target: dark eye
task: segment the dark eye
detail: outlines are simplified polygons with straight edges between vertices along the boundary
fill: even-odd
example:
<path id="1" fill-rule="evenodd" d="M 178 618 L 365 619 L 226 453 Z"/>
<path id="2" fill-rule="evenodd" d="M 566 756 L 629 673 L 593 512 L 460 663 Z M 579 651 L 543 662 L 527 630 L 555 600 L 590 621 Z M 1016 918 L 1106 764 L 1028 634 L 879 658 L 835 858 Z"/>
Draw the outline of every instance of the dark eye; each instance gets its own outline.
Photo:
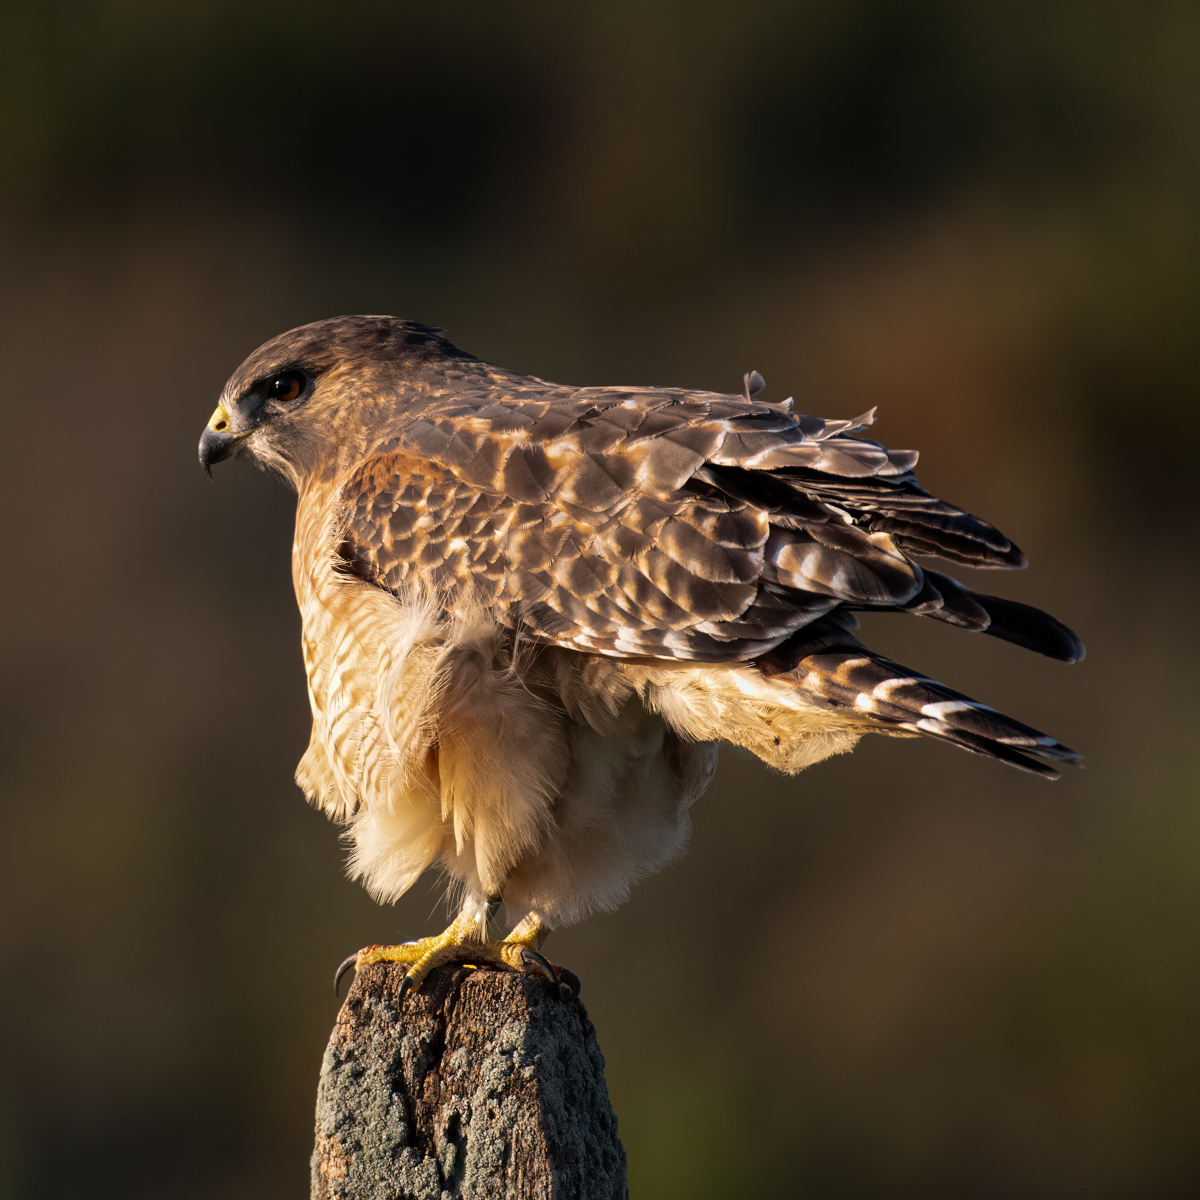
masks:
<path id="1" fill-rule="evenodd" d="M 303 373 L 297 371 L 283 372 L 269 380 L 266 388 L 267 396 L 283 403 L 289 403 L 296 400 L 304 390 L 307 380 Z"/>

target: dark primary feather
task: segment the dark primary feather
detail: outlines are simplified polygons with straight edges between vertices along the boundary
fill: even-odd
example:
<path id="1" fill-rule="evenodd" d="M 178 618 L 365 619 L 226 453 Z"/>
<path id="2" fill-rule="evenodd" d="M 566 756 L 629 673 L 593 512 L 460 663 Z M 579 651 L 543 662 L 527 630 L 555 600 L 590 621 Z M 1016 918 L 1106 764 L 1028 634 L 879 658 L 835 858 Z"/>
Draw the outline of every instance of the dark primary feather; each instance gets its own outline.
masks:
<path id="1" fill-rule="evenodd" d="M 952 577 L 926 569 L 924 589 L 903 610 L 993 636 L 1067 663 L 1079 662 L 1085 655 L 1084 645 L 1073 631 L 1042 610 L 1011 600 L 975 593 Z"/>
<path id="2" fill-rule="evenodd" d="M 339 552 L 346 569 L 396 592 L 418 582 L 436 585 L 449 597 L 472 595 L 492 606 L 501 620 L 535 638 L 605 655 L 718 662 L 755 660 L 767 672 L 782 652 L 852 609 L 903 611 L 989 634 L 1067 662 L 1082 658 L 1083 646 L 1070 630 L 1036 608 L 984 595 L 914 561 L 923 555 L 978 567 L 1013 568 L 1026 564 L 1021 551 L 993 526 L 920 488 L 913 473 L 917 456 L 855 435 L 873 421 L 873 412 L 852 420 L 827 421 L 753 399 L 762 377 L 748 374 L 743 397 L 670 389 L 568 388 L 488 369 L 486 374 L 457 376 L 449 388 L 431 386 L 428 403 L 397 419 L 393 435 L 345 486 L 348 519 Z M 854 643 L 807 658 L 802 685 L 821 701 L 842 706 L 878 692 L 865 717 L 903 731 L 922 732 L 1047 774 L 1029 754 L 1069 761 L 1074 757 L 1054 742 L 860 647 Z M 919 714 L 932 704 L 945 718 Z"/>

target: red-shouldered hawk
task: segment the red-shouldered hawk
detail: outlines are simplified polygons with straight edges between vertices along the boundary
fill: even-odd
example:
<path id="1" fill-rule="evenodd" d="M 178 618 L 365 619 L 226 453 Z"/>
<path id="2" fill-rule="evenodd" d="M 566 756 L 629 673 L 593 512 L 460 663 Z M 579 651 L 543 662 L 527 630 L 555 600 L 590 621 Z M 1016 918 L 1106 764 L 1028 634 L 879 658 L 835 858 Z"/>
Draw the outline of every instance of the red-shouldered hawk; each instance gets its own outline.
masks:
<path id="1" fill-rule="evenodd" d="M 1048 777 L 1079 756 L 1049 737 L 868 649 L 854 636 L 856 609 L 906 612 L 998 637 L 1068 663 L 1084 656 L 1079 638 L 1057 620 L 1027 605 L 978 593 L 915 560 L 937 558 L 974 567 L 1024 567 L 1023 553 L 992 526 L 921 489 L 912 471 L 918 455 L 856 436 L 874 416 L 830 422 L 757 399 L 764 381 L 751 372 L 741 396 L 663 388 L 563 386 L 493 367 L 456 348 L 436 330 L 390 317 L 343 317 L 310 324 L 265 343 L 232 376 L 199 444 L 204 467 L 242 451 L 298 492 L 293 564 L 314 729 L 296 778 L 309 800 L 349 827 L 352 871 L 381 902 L 396 899 L 429 867 L 440 864 L 461 891 L 461 911 L 445 934 L 396 947 L 369 947 L 346 962 L 408 961 L 411 986 L 444 961 L 488 962 L 560 976 L 536 951 L 548 930 L 620 904 L 633 882 L 677 857 L 689 836 L 689 808 L 712 779 L 719 742 L 735 743 L 786 773 L 852 748 L 864 732 L 931 736 Z M 488 916 L 502 899 L 515 926 L 504 940 L 488 939 Z"/>

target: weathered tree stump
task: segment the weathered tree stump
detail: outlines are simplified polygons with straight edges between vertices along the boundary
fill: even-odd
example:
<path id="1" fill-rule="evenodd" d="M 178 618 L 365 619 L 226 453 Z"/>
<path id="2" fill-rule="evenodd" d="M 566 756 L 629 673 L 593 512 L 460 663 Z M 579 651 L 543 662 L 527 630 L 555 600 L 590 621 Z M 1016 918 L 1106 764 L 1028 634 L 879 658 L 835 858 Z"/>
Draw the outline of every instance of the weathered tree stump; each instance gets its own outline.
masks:
<path id="1" fill-rule="evenodd" d="M 602 1056 L 584 1006 L 541 980 L 509 972 L 449 967 L 437 971 L 416 995 L 398 998 L 406 967 L 377 963 L 360 971 L 338 1016 L 324 1057 L 318 1091 L 311 1195 L 314 1200 L 440 1200 L 450 1197 L 555 1200 L 624 1200 L 627 1196 L 625 1157 L 604 1081 Z"/>

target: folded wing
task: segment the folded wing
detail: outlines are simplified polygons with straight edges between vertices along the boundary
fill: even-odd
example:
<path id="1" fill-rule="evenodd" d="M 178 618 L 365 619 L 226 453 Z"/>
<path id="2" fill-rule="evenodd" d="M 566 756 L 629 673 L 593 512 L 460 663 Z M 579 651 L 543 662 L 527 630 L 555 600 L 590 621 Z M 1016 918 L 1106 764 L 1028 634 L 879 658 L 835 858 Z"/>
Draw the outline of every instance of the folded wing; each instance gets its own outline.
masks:
<path id="1" fill-rule="evenodd" d="M 921 489 L 912 473 L 917 455 L 856 436 L 874 417 L 830 422 L 745 398 L 673 390 L 571 389 L 522 380 L 470 399 L 434 404 L 410 419 L 344 489 L 350 512 L 342 554 L 353 570 L 392 589 L 419 582 L 472 591 L 533 637 L 606 654 L 713 662 L 754 659 L 836 608 L 905 611 L 1001 637 L 1069 662 L 1083 651 L 1072 632 L 1035 608 L 974 594 L 948 576 L 921 568 L 913 556 L 933 556 L 978 567 L 1020 567 L 1023 553 L 992 526 Z"/>

